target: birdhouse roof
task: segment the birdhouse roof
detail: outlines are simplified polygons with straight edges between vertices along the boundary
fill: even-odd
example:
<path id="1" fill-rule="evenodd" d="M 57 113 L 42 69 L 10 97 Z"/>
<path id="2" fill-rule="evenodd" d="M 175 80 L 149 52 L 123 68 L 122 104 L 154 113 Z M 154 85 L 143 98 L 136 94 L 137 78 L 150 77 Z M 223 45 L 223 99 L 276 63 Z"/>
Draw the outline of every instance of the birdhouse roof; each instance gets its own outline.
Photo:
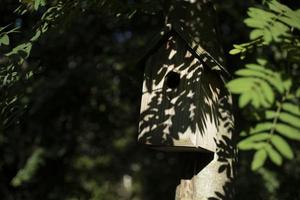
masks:
<path id="1" fill-rule="evenodd" d="M 226 78 L 230 77 L 230 75 L 226 69 L 222 66 L 218 60 L 211 55 L 208 51 L 204 49 L 202 45 L 198 43 L 193 39 L 192 35 L 181 26 L 180 26 L 175 23 L 171 23 L 173 24 L 166 24 L 161 30 L 150 42 L 150 44 L 146 50 L 146 51 L 142 59 L 143 60 L 147 59 L 150 55 L 154 53 L 161 45 L 167 41 L 169 37 L 173 35 L 177 35 L 186 42 L 187 46 L 192 54 L 197 57 L 200 61 L 206 65 L 212 70 L 218 72 L 221 76 L 222 79 L 228 77 Z"/>

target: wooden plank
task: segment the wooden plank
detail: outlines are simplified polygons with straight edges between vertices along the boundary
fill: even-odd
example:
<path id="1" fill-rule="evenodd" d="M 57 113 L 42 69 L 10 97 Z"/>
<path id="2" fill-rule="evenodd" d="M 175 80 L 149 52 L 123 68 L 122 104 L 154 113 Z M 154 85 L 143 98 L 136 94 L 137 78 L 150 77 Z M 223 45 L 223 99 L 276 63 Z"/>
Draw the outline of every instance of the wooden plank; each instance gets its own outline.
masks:
<path id="1" fill-rule="evenodd" d="M 193 147 L 197 150 L 206 149 L 214 152 L 216 148 L 214 139 L 215 139 L 218 127 L 218 120 L 216 117 L 221 81 L 217 73 L 205 68 L 199 60 L 190 52 L 185 43 L 180 37 L 174 35 L 154 54 L 149 58 L 146 67 L 145 72 L 141 105 L 141 116 L 139 128 L 139 141 L 145 144 L 159 146 L 163 150 L 165 145 L 170 150 L 170 146 L 179 147 Z M 174 88 L 170 88 L 166 83 L 166 78 L 171 71 L 179 74 L 180 80 L 178 87 Z"/>

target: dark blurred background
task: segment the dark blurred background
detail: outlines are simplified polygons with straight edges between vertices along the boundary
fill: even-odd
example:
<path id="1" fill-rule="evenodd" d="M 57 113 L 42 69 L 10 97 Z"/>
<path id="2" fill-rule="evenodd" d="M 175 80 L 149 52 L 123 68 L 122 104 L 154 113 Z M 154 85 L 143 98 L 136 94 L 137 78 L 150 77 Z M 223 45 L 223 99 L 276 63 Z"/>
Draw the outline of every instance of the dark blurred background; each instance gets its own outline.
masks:
<path id="1" fill-rule="evenodd" d="M 51 200 L 89 200 L 135 200 L 174 199 L 176 183 L 173 177 L 181 171 L 182 159 L 180 154 L 155 151 L 140 146 L 136 143 L 143 72 L 143 67 L 139 62 L 147 48 L 148 43 L 164 24 L 163 6 L 157 1 L 127 1 L 140 3 L 142 11 L 134 13 L 130 19 L 111 13 L 107 10 L 89 7 L 85 10 L 70 10 L 67 16 L 41 38 L 33 47 L 31 55 L 26 64 L 35 67 L 35 73 L 32 79 L 22 82 L 19 87 L 22 92 L 20 103 L 26 107 L 7 128 L 1 130 L 0 143 L 0 199 L 7 200 Z M 270 165 L 271 171 L 255 173 L 250 170 L 251 153 L 242 153 L 239 158 L 236 199 L 252 200 L 257 199 L 300 199 L 299 182 L 300 178 L 299 157 L 299 149 L 296 149 L 296 159 L 287 163 L 280 168 Z M 227 54 L 233 44 L 240 43 L 248 40 L 249 31 L 243 23 L 248 7 L 261 2 L 255 1 L 224 0 L 215 2 L 219 21 L 220 39 L 223 48 L 228 70 L 232 73 L 244 65 L 239 57 Z M 20 5 L 18 1 L 0 0 L 0 26 L 11 24 L 20 27 L 20 33 L 15 33 L 11 41 L 12 45 L 17 44 L 27 38 L 40 15 L 39 13 L 19 15 L 12 12 Z M 235 107 L 236 135 L 243 126 L 243 117 Z M 292 7 L 299 8 L 298 2 L 286 1 Z"/>

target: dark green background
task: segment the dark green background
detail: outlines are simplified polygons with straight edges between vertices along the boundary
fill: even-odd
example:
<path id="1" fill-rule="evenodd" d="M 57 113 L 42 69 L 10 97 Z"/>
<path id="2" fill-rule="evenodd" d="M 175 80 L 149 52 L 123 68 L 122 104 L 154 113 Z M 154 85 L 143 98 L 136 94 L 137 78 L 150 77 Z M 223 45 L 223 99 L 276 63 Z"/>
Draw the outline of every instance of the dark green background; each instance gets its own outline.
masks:
<path id="1" fill-rule="evenodd" d="M 113 10 L 87 6 L 85 11 L 73 9 L 37 42 L 28 61 L 28 65 L 35 67 L 35 73 L 33 78 L 18 85 L 16 91 L 23 94 L 19 104 L 27 106 L 10 126 L 1 131 L 0 154 L 0 200 L 27 200 L 55 199 L 72 200 L 79 199 L 112 200 L 119 199 L 148 200 L 173 199 L 177 182 L 173 177 L 180 172 L 183 157 L 179 154 L 158 152 L 137 145 L 136 141 L 143 71 L 143 67 L 139 61 L 147 48 L 147 43 L 160 29 L 164 23 L 163 8 L 159 1 L 124 1 L 124 9 L 134 3 L 139 3 L 141 9 L 129 19 L 123 16 L 117 17 Z M 299 185 L 300 175 L 299 149 L 295 150 L 296 159 L 284 164 L 281 168 L 266 164 L 275 172 L 280 185 L 277 191 L 272 190 L 270 184 L 265 184 L 262 177 L 249 169 L 252 153 L 243 153 L 239 155 L 239 167 L 236 191 L 237 195 L 236 199 L 250 200 L 263 199 L 300 199 Z M 242 20 L 246 17 L 247 8 L 261 2 L 251 1 L 224 0 L 216 2 L 220 36 L 220 44 L 223 48 L 228 70 L 232 73 L 244 64 L 237 56 L 230 56 L 228 52 L 234 44 L 247 41 L 249 32 Z M 41 14 L 37 12 L 21 16 L 12 12 L 19 5 L 18 1 L 0 0 L 0 27 L 11 23 L 21 25 L 20 32 L 11 37 L 11 42 L 14 46 L 28 37 Z M 45 148 L 43 162 L 30 180 L 17 187 L 12 186 L 11 181 L 37 147 Z M 236 135 L 244 125 L 243 116 L 235 106 L 236 124 Z M 132 179 L 132 186 L 127 190 L 123 183 Z M 286 1 L 293 8 L 299 8 L 298 2 Z"/>

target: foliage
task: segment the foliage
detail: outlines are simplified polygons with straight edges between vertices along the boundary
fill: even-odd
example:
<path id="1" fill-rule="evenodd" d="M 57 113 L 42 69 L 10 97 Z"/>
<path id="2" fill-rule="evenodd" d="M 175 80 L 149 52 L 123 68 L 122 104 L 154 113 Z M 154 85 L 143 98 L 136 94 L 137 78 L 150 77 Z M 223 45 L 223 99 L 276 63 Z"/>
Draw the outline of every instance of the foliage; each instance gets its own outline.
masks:
<path id="1" fill-rule="evenodd" d="M 151 151 L 136 145 L 138 107 L 140 99 L 142 68 L 136 64 L 152 35 L 162 29 L 164 8 L 170 1 L 146 0 L 137 1 L 77 0 L 21 0 L 17 1 L 3 0 L 0 7 L 0 68 L 0 193 L 1 199 L 13 200 L 55 199 L 70 200 L 81 199 L 130 200 L 172 199 L 178 182 L 174 177 L 182 172 L 182 159 L 176 154 Z M 251 65 L 238 74 L 239 78 L 249 78 L 255 89 L 248 88 L 254 95 L 258 95 L 257 90 L 274 91 L 268 95 L 260 93 L 259 102 L 245 94 L 241 103 L 246 114 L 237 124 L 237 128 L 246 126 L 249 121 L 252 128 L 246 129 L 242 132 L 246 138 L 257 135 L 262 139 L 250 143 L 263 143 L 271 146 L 274 152 L 263 151 L 255 156 L 260 158 L 255 166 L 263 165 L 262 158 L 275 160 L 279 163 L 281 159 L 295 157 L 280 168 L 272 165 L 266 165 L 258 170 L 259 175 L 248 171 L 251 159 L 245 154 L 240 157 L 237 199 L 269 199 L 271 195 L 279 199 L 291 199 L 299 196 L 299 148 L 291 142 L 290 137 L 281 133 L 283 129 L 297 123 L 298 110 L 295 94 L 296 87 L 299 82 L 297 78 L 299 57 L 299 38 L 295 37 L 298 28 L 292 28 L 283 21 L 289 28 L 284 34 L 284 39 L 277 35 L 276 43 L 273 39 L 266 45 L 261 37 L 252 40 L 248 43 L 237 45 L 235 50 L 248 58 L 254 53 L 255 58 L 250 61 Z M 247 8 L 257 1 L 238 1 L 226 0 L 218 2 L 222 46 L 228 51 L 234 41 L 245 41 L 248 30 L 242 27 L 240 20 Z M 228 64 L 230 72 L 240 63 L 235 57 L 228 57 Z M 272 138 L 263 135 L 274 129 Z M 275 118 L 277 127 L 269 128 Z M 274 113 L 281 107 L 279 116 L 274 117 Z M 292 130 L 298 131 L 299 127 L 295 126 Z M 286 16 L 291 18 L 290 11 Z M 243 95 L 243 90 L 237 93 Z M 273 23 L 282 23 L 278 20 Z"/>
<path id="2" fill-rule="evenodd" d="M 153 3 L 127 3 L 103 1 L 75 1 L 35 1 L 5 2 L 5 8 L 16 10 L 0 20 L 1 24 L 10 24 L 1 29 L 0 63 L 1 67 L 0 78 L 1 83 L 0 120 L 0 195 L 2 199 L 114 199 L 139 199 L 170 198 L 173 194 L 172 178 L 161 180 L 157 175 L 171 177 L 178 167 L 174 156 L 169 157 L 162 153 L 155 153 L 137 146 L 136 141 L 136 123 L 138 114 L 139 94 L 142 74 L 142 70 L 136 67 L 136 62 L 147 38 L 153 34 L 153 28 L 159 29 L 160 17 L 152 18 L 148 17 L 161 8 L 149 6 Z M 163 185 L 152 191 L 158 179 Z M 136 14 L 142 16 L 139 20 L 133 18 Z M 151 27 L 143 25 L 152 23 Z M 133 39 L 132 34 L 137 34 Z"/>
<path id="3" fill-rule="evenodd" d="M 21 185 L 22 183 L 30 180 L 31 179 L 32 179 L 36 172 L 43 163 L 43 158 L 44 150 L 41 148 L 39 148 L 35 150 L 34 151 L 30 157 L 27 161 L 24 167 L 25 168 L 20 169 L 14 178 L 12 179 L 11 184 L 16 187 Z"/>
<path id="4" fill-rule="evenodd" d="M 238 45 L 234 45 L 235 48 L 230 51 L 231 54 L 241 54 L 241 59 L 245 58 L 246 54 L 251 52 L 258 57 L 267 57 L 264 53 L 269 49 L 273 50 L 276 63 L 270 63 L 265 59 L 259 58 L 256 63 L 245 64 L 245 68 L 236 71 L 235 74 L 239 77 L 229 82 L 227 86 L 232 93 L 239 95 L 239 107 L 245 110 L 252 121 L 252 126 L 241 132 L 242 139 L 238 145 L 239 149 L 244 150 L 254 150 L 255 152 L 252 162 L 252 169 L 256 170 L 263 166 L 268 157 L 275 164 L 280 166 L 283 162 L 283 158 L 288 159 L 293 159 L 294 155 L 290 141 L 300 141 L 300 123 L 299 94 L 300 90 L 297 86 L 299 85 L 299 57 L 300 53 L 299 38 L 294 32 L 300 30 L 300 10 L 295 11 L 284 5 L 274 0 L 266 1 L 268 9 L 258 8 L 249 8 L 248 13 L 248 18 L 244 20 L 245 24 L 253 30 L 250 33 L 250 42 Z M 272 49 L 280 49 L 275 51 Z"/>

